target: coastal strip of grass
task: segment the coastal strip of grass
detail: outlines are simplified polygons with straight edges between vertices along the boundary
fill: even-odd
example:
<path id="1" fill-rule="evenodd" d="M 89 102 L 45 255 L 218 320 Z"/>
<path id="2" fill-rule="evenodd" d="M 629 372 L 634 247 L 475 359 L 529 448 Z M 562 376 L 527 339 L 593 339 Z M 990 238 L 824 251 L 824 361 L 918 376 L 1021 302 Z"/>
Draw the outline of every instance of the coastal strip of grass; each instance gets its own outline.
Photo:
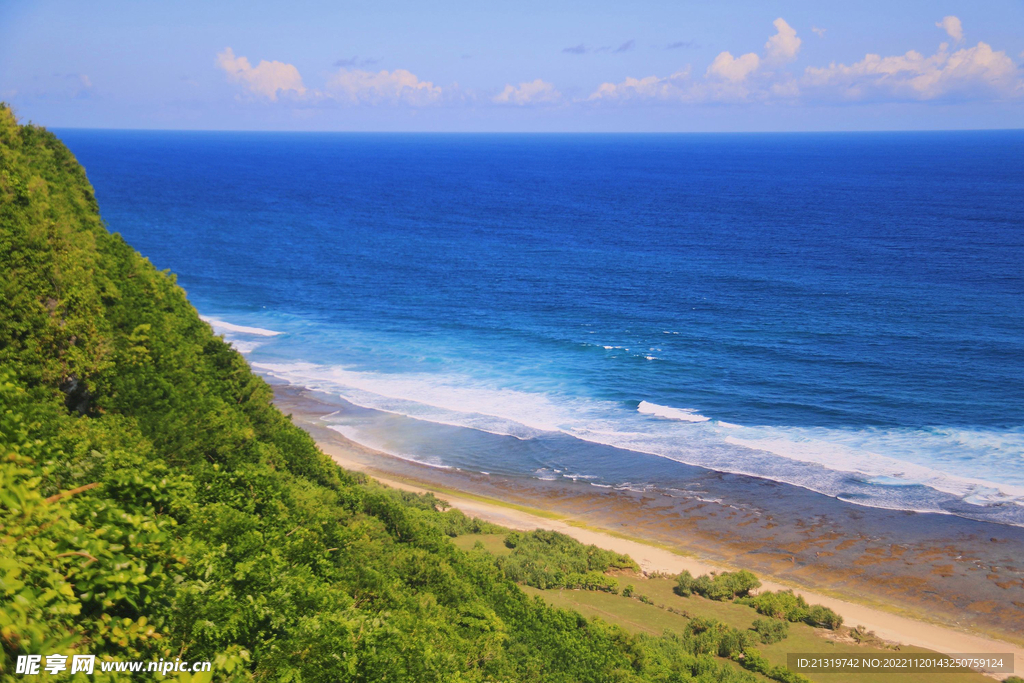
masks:
<path id="1" fill-rule="evenodd" d="M 600 620 L 620 627 L 632 633 L 659 636 L 668 631 L 683 633 L 694 619 L 709 619 L 741 631 L 752 631 L 756 621 L 763 619 L 751 606 L 727 600 L 713 600 L 694 594 L 684 597 L 676 593 L 677 578 L 670 576 L 647 577 L 637 572 L 625 572 L 616 574 L 617 591 L 568 589 L 560 587 L 545 589 L 522 584 L 523 591 L 555 607 L 574 610 L 587 618 Z M 770 664 L 785 666 L 790 652 L 815 653 L 825 656 L 858 655 L 893 655 L 895 646 L 903 654 L 930 650 L 903 645 L 893 646 L 870 637 L 862 637 L 863 642 L 857 642 L 851 629 L 832 631 L 797 622 L 788 624 L 785 637 L 777 642 L 757 644 L 757 649 Z M 981 673 L 825 673 L 803 674 L 813 681 L 863 683 L 979 683 L 992 680 Z M 462 535 L 452 540 L 456 546 L 467 551 L 484 551 L 498 557 L 508 557 L 514 550 L 505 543 L 506 533 L 486 533 Z M 723 657 L 724 662 L 740 667 L 737 662 Z M 771 680 L 764 676 L 754 673 L 757 680 Z"/>
<path id="2" fill-rule="evenodd" d="M 380 469 L 379 474 L 383 477 L 442 495 L 469 500 L 500 508 L 506 508 L 543 518 L 562 522 L 569 526 L 665 551 L 679 557 L 697 561 L 718 571 L 735 571 L 739 568 L 731 564 L 705 560 L 696 553 L 668 544 L 587 523 L 568 515 L 440 486 L 415 478 L 395 475 Z M 898 606 L 864 594 L 851 594 L 816 585 L 813 592 L 819 595 L 896 616 L 944 628 L 950 628 L 949 623 L 917 611 Z M 1024 647 L 1024 635 L 1017 636 L 975 625 L 971 628 L 976 635 Z M 807 591 L 806 587 L 796 582 L 775 576 L 768 576 L 768 580 L 780 587 L 800 592 Z"/>
<path id="3" fill-rule="evenodd" d="M 712 601 L 698 596 L 683 598 L 672 594 L 673 581 L 669 579 L 652 579 L 636 583 L 638 589 L 656 604 L 646 604 L 638 600 L 604 592 L 562 589 L 542 590 L 526 586 L 523 590 L 553 606 L 574 610 L 589 618 L 597 618 L 635 633 L 661 634 L 666 630 L 681 632 L 692 617 L 701 616 L 716 619 L 737 629 L 749 629 L 758 615 L 751 609 L 742 605 Z M 894 654 L 890 651 L 849 642 L 837 642 L 819 635 L 819 630 L 803 624 L 792 624 L 788 637 L 779 643 L 758 645 L 758 649 L 770 663 L 785 665 L 788 652 L 818 653 L 829 656 L 847 654 Z M 992 679 L 978 673 L 816 673 L 804 675 L 814 681 L 829 683 L 991 683 Z M 919 648 L 901 646 L 901 653 L 929 651 Z M 690 617 L 666 610 L 668 606 L 686 612 Z"/>

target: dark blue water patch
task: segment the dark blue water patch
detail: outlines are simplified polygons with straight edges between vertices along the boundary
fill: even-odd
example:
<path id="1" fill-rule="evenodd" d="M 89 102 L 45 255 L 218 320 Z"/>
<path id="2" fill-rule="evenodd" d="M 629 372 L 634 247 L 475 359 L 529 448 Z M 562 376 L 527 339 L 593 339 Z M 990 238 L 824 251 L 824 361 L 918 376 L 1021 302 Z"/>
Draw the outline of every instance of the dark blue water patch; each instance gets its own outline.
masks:
<path id="1" fill-rule="evenodd" d="M 800 135 L 554 136 L 253 134 L 60 131 L 89 172 L 108 223 L 162 267 L 172 268 L 198 303 L 317 316 L 326 323 L 422 333 L 439 328 L 461 336 L 502 337 L 525 348 L 553 339 L 588 340 L 580 326 L 594 324 L 603 335 L 638 347 L 665 346 L 663 364 L 618 377 L 604 366 L 572 368 L 595 394 L 623 392 L 690 406 L 740 423 L 1017 426 L 1024 423 L 1024 279 L 1024 207 L 1018 198 L 1024 187 L 1024 133 L 979 133 Z M 680 338 L 662 339 L 662 329 L 677 329 Z"/>
<path id="2" fill-rule="evenodd" d="M 720 135 L 453 135 L 188 133 L 66 130 L 59 133 L 86 167 L 107 223 L 161 268 L 172 268 L 200 310 L 227 321 L 282 331 L 277 337 L 236 338 L 254 362 L 274 365 L 315 364 L 333 392 L 378 408 L 396 400 L 442 407 L 451 423 L 485 405 L 490 418 L 583 436 L 703 465 L 735 460 L 740 471 L 752 460 L 727 431 L 636 417 L 641 400 L 749 429 L 741 439 L 784 460 L 809 458 L 822 468 L 854 467 L 886 495 L 883 477 L 935 487 L 940 475 L 980 480 L 963 496 L 1002 499 L 982 492 L 986 485 L 1024 486 L 1024 207 L 1024 132 Z"/>

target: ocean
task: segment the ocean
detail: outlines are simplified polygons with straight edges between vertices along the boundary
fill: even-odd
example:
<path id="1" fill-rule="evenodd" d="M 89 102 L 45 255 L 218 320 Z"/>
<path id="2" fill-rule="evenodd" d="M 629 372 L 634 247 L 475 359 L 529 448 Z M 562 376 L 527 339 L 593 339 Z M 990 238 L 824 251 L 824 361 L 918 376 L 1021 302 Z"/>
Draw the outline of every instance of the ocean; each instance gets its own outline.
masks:
<path id="1" fill-rule="evenodd" d="M 267 378 L 322 392 L 338 405 L 329 426 L 350 439 L 392 454 L 438 467 L 639 490 L 672 489 L 674 463 L 771 479 L 865 506 L 945 513 L 1024 527 L 1024 131 L 831 134 L 557 135 L 226 133 L 62 130 L 58 133 L 86 168 L 107 224 L 160 268 L 172 269 L 202 315 Z"/>

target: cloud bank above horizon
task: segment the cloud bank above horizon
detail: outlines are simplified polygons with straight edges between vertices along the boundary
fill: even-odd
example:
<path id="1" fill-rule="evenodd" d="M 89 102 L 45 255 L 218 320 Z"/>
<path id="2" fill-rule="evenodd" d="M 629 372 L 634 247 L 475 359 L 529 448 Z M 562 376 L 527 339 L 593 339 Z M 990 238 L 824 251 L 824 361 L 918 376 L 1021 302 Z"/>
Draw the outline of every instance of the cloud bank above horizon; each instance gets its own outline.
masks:
<path id="1" fill-rule="evenodd" d="M 808 0 L 792 0 L 779 15 L 750 0 L 693 6 L 641 0 L 627 7 L 607 0 L 576 4 L 526 0 L 514 6 L 466 4 L 441 12 L 410 0 L 385 0 L 367 5 L 325 5 L 314 0 L 291 0 L 287 7 L 269 0 L 182 0 L 172 5 L 105 0 L 89 7 L 70 0 L 35 0 L 31 3 L 0 5 L 0 95 L 21 117 L 56 127 L 165 128 L 251 130 L 619 131 L 1024 128 L 1024 34 L 1014 28 L 1024 23 L 1024 6 L 1017 0 L 992 0 L 992 5 L 935 6 L 925 0 L 863 0 L 855 6 L 828 6 Z"/>
<path id="2" fill-rule="evenodd" d="M 603 82 L 585 97 L 565 98 L 553 83 L 538 77 L 488 94 L 461 88 L 455 83 L 441 87 L 405 69 L 373 72 L 345 66 L 330 74 L 321 89 L 307 89 L 297 68 L 289 63 L 261 60 L 255 67 L 228 47 L 217 55 L 216 63 L 245 96 L 275 102 L 285 94 L 289 103 L 310 106 L 329 104 L 418 107 L 483 103 L 519 106 L 570 106 L 653 102 L 686 104 L 785 101 L 923 101 L 949 99 L 1002 100 L 1024 97 L 1024 72 L 1004 50 L 996 50 L 985 42 L 953 51 L 948 42 L 939 42 L 934 53 L 927 57 L 914 50 L 888 56 L 868 52 L 862 60 L 849 64 L 834 61 L 825 66 L 806 66 L 801 73 L 785 68 L 797 59 L 803 40 L 782 16 L 773 21 L 775 32 L 767 38 L 761 53 L 750 52 L 735 56 L 728 50 L 720 52 L 704 70 L 702 77 L 694 77 L 690 63 L 668 76 L 628 77 L 619 82 Z M 964 30 L 960 19 L 949 14 L 934 24 L 957 43 L 964 42 Z M 636 41 L 628 40 L 610 53 L 632 51 Z M 564 53 L 585 54 L 590 50 L 583 45 L 563 49 Z M 812 29 L 819 36 L 824 38 L 824 29 Z"/>

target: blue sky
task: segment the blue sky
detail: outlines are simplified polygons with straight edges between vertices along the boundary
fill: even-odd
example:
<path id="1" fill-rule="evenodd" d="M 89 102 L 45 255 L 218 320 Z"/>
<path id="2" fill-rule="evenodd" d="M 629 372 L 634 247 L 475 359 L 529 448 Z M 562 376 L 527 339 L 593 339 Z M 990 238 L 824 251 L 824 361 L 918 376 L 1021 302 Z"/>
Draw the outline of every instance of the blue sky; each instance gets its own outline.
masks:
<path id="1" fill-rule="evenodd" d="M 1 0 L 0 5 L 0 99 L 12 104 L 20 118 L 53 127 L 269 130 L 550 131 L 748 131 L 1024 128 L 1024 4 L 1021 0 L 854 2 L 533 2 L 483 3 L 343 2 L 86 2 Z"/>

